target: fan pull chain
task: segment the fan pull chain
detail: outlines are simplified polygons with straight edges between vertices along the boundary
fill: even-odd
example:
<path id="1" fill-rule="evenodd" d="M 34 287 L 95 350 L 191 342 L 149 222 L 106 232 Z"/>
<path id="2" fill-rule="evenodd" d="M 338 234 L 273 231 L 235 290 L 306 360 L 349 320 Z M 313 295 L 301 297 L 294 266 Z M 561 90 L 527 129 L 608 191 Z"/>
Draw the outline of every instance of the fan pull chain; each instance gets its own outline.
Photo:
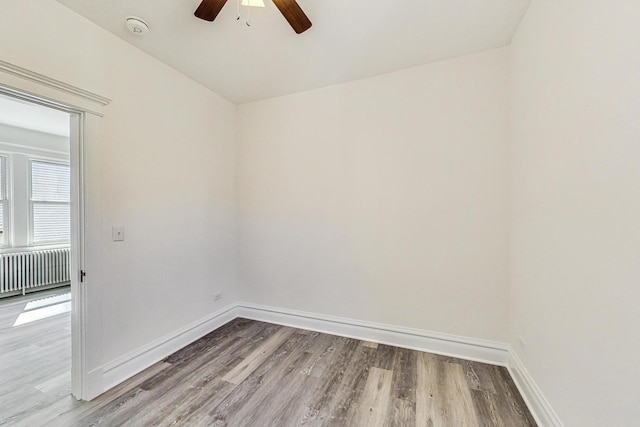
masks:
<path id="1" fill-rule="evenodd" d="M 246 7 L 247 11 L 247 16 L 246 25 L 249 27 L 251 27 L 250 12 L 251 7 Z"/>
<path id="2" fill-rule="evenodd" d="M 236 20 L 239 21 L 241 17 L 240 8 L 240 4 L 241 0 L 237 0 L 237 15 Z"/>

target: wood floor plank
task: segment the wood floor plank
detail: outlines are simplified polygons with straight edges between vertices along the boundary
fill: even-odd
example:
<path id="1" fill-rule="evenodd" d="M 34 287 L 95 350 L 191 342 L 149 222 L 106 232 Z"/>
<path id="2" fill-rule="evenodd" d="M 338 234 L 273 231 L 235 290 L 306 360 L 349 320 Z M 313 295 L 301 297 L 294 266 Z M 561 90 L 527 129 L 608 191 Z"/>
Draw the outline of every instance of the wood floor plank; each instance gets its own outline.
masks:
<path id="1" fill-rule="evenodd" d="M 237 350 L 236 355 L 240 358 L 245 359 L 257 348 L 269 339 L 275 332 L 279 331 L 282 327 L 281 325 L 271 324 L 262 324 L 259 328 L 255 330 L 254 334 L 251 340 L 251 345 L 245 346 Z"/>
<path id="2" fill-rule="evenodd" d="M 209 349 L 217 354 L 217 358 L 211 358 L 207 352 L 202 353 L 196 352 L 194 356 L 188 355 L 175 362 L 156 377 L 163 377 L 163 381 L 146 381 L 139 387 L 152 393 L 139 395 L 139 406 L 145 406 L 145 412 L 136 411 L 136 407 L 132 407 L 126 411 L 121 411 L 110 420 L 111 424 L 118 425 L 128 420 L 140 425 L 156 425 L 166 418 L 173 417 L 177 418 L 187 416 L 179 413 L 187 406 L 192 410 L 195 405 L 194 400 L 202 389 L 213 379 L 212 387 L 219 386 L 219 373 L 229 370 L 228 366 L 236 359 L 236 352 L 239 348 L 246 347 L 252 338 L 249 334 L 243 337 L 230 336 L 224 331 L 220 340 L 216 340 L 214 336 L 209 336 L 208 341 L 217 343 L 216 345 L 210 344 Z M 206 387 L 208 391 L 212 391 L 210 387 Z"/>
<path id="3" fill-rule="evenodd" d="M 391 370 L 393 366 L 394 358 L 396 352 L 396 348 L 391 346 L 381 344 L 374 349 L 375 357 L 371 366 L 387 370 Z"/>
<path id="4" fill-rule="evenodd" d="M 297 383 L 298 390 L 295 395 L 291 400 L 287 401 L 272 415 L 272 418 L 269 422 L 275 427 L 307 425 L 305 423 L 309 414 L 308 412 L 300 414 L 300 408 L 304 408 L 321 379 L 311 376 L 307 376 Z"/>
<path id="5" fill-rule="evenodd" d="M 420 353 L 418 359 L 418 385 L 416 401 L 416 416 L 419 423 L 426 423 L 426 425 L 441 426 L 449 426 L 472 427 L 478 424 L 474 407 L 474 402 L 471 396 L 464 371 L 461 364 L 444 362 L 436 356 L 426 353 Z"/>
<path id="6" fill-rule="evenodd" d="M 394 373 L 392 387 L 392 398 L 389 409 L 389 423 L 390 427 L 412 427 L 416 426 L 416 384 L 417 352 L 410 350 L 400 348 L 396 348 L 394 354 L 392 370 Z"/>
<path id="7" fill-rule="evenodd" d="M 225 397 L 217 402 L 215 406 L 211 405 L 205 417 L 197 420 L 201 422 L 216 423 L 229 426 L 245 424 L 247 419 L 254 417 L 259 413 L 259 407 L 264 404 L 265 400 L 274 399 L 279 396 L 278 381 L 292 372 L 299 373 L 299 367 L 296 362 L 300 360 L 311 336 L 295 334 L 273 351 L 257 369 L 238 385 Z"/>
<path id="8" fill-rule="evenodd" d="M 500 413 L 499 406 L 495 398 L 495 394 L 473 389 L 471 392 L 477 414 L 478 414 L 478 427 L 511 427 L 510 425 L 505 423 Z"/>
<path id="9" fill-rule="evenodd" d="M 466 377 L 462 366 L 458 364 L 445 364 L 444 372 L 446 388 L 442 399 L 447 402 L 443 405 L 449 408 L 447 412 L 452 425 L 463 427 L 476 427 L 478 423 L 473 400 L 467 384 Z M 455 401 L 455 407 L 451 404 Z"/>
<path id="10" fill-rule="evenodd" d="M 437 367 L 439 362 L 437 358 L 432 355 L 425 353 L 420 353 L 417 358 L 417 380 L 416 403 L 416 417 L 418 425 L 427 425 L 436 427 L 444 425 L 441 416 L 443 410 L 441 401 L 437 396 L 437 391 L 440 387 Z"/>
<path id="11" fill-rule="evenodd" d="M 505 424 L 518 427 L 523 426 L 535 425 L 533 418 L 527 409 L 525 404 L 506 368 L 495 366 L 488 366 L 488 369 L 493 373 L 497 396 L 496 400 L 500 413 L 504 420 Z"/>
<path id="12" fill-rule="evenodd" d="M 358 349 L 362 348 L 357 340 L 341 337 L 334 337 L 331 346 L 334 350 L 331 354 L 332 360 L 328 365 L 317 383 L 316 387 L 311 394 L 307 404 L 301 407 L 296 417 L 303 420 L 305 426 L 318 426 L 327 425 L 333 416 L 333 411 L 335 407 L 339 405 L 340 389 L 346 378 L 350 376 L 349 370 Z"/>
<path id="13" fill-rule="evenodd" d="M 176 410 L 172 412 L 164 411 L 162 423 L 160 417 L 152 420 L 152 425 L 169 425 L 189 419 L 190 415 L 205 407 L 211 408 L 213 402 L 206 398 L 212 394 L 227 397 L 237 389 L 237 385 L 220 379 L 224 375 L 224 371 L 214 377 L 213 370 L 210 375 L 205 376 L 202 380 L 189 387 L 188 392 L 176 397 L 181 404 L 175 406 Z M 301 335 L 294 332 L 297 337 L 293 339 L 293 343 L 288 344 L 293 348 L 298 345 L 301 349 L 305 347 L 303 343 L 306 339 Z M 263 369 L 272 366 L 265 361 L 261 367 Z M 219 369 L 225 369 L 218 365 L 212 365 Z M 276 363 L 271 362 L 276 367 Z M 194 420 L 189 421 L 194 423 Z"/>
<path id="14" fill-rule="evenodd" d="M 295 330 L 291 328 L 283 327 L 259 347 L 256 350 L 222 378 L 223 380 L 237 385 L 243 381 L 262 363 L 272 354 L 274 350 L 285 342 L 295 331 Z"/>
<path id="15" fill-rule="evenodd" d="M 312 376 L 319 379 L 324 373 L 327 367 L 331 362 L 336 353 L 335 341 L 335 337 L 329 335 L 316 333 L 312 342 L 307 351 L 312 355 L 308 364 L 303 368 L 302 373 L 305 375 Z"/>
<path id="16" fill-rule="evenodd" d="M 317 380 L 313 377 L 305 377 L 298 368 L 299 364 L 304 364 L 311 357 L 309 353 L 293 350 L 283 363 L 287 368 L 269 374 L 269 379 L 265 378 L 257 391 L 252 398 L 253 404 L 246 404 L 236 413 L 227 418 L 227 425 L 231 426 L 244 424 L 249 425 L 261 425 L 267 427 L 280 427 L 293 417 L 293 412 L 306 398 L 307 391 L 300 388 L 301 383 L 305 381 L 306 385 L 312 387 Z M 274 395 L 288 397 L 284 399 L 274 398 Z"/>
<path id="17" fill-rule="evenodd" d="M 330 408 L 330 413 L 329 418 L 325 424 L 329 426 L 338 426 L 351 425 L 350 420 L 354 413 L 352 409 L 357 403 L 364 391 L 368 374 L 376 355 L 376 350 L 360 346 L 354 352 L 334 397 L 333 404 Z"/>
<path id="18" fill-rule="evenodd" d="M 357 426 L 366 426 L 373 427 L 386 425 L 388 421 L 387 416 L 388 409 L 391 398 L 391 391 L 393 372 L 388 370 L 372 367 L 369 372 L 364 391 L 357 405 L 354 409 L 355 413 L 352 425 Z"/>
<path id="19" fill-rule="evenodd" d="M 78 425 L 88 425 L 93 426 L 102 425 L 120 425 L 124 423 L 122 422 L 115 424 L 114 419 L 128 419 L 128 414 L 135 413 L 140 410 L 140 405 L 147 401 L 145 398 L 152 392 L 138 388 L 134 388 L 118 396 L 107 404 L 96 408 L 84 414 L 76 423 Z"/>
<path id="20" fill-rule="evenodd" d="M 148 378 L 160 372 L 169 365 L 163 362 L 159 362 L 146 370 L 110 390 L 90 402 L 84 402 L 78 401 L 69 394 L 66 395 L 54 404 L 41 411 L 34 412 L 28 417 L 16 424 L 16 427 L 29 427 L 48 424 L 56 426 L 72 426 L 81 425 L 81 419 L 111 403 L 117 398 L 134 389 L 142 382 Z"/>
<path id="21" fill-rule="evenodd" d="M 69 287 L 3 299 L 0 300 L 0 379 L 0 425 L 15 424 L 28 417 L 35 412 L 44 411 L 59 400 L 70 393 L 71 379 L 70 373 L 71 367 L 70 362 L 71 354 L 70 315 L 66 313 L 19 325 L 13 325 L 19 315 L 27 310 L 28 303 L 54 304 L 57 298 L 63 302 L 69 295 Z"/>
<path id="22" fill-rule="evenodd" d="M 493 375 L 487 370 L 487 366 L 481 363 L 470 361 L 464 361 L 462 365 L 464 369 L 470 389 L 492 393 L 496 392 L 493 382 Z"/>
<path id="23" fill-rule="evenodd" d="M 65 369 L 60 373 L 34 386 L 35 388 L 43 393 L 47 393 L 61 387 L 68 383 L 68 379 L 71 366 L 68 366 L 68 369 Z"/>

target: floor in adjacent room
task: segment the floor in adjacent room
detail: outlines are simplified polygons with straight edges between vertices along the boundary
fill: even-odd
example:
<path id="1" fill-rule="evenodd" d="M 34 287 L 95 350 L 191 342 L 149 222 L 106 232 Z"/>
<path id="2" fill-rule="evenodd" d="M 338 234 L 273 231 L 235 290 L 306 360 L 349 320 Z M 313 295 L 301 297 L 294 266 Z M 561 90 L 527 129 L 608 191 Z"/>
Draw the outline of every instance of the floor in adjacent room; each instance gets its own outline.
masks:
<path id="1" fill-rule="evenodd" d="M 39 411 L 70 395 L 71 377 L 71 332 L 70 317 L 71 299 L 69 287 L 66 287 L 0 299 L 0 426 L 12 425 L 14 421 Z"/>
<path id="2" fill-rule="evenodd" d="M 91 402 L 77 402 L 67 395 L 45 407 L 41 406 L 12 420 L 16 425 L 107 426 L 295 426 L 299 425 L 322 426 L 536 426 L 506 368 L 426 353 L 244 319 L 236 319 L 146 370 Z"/>

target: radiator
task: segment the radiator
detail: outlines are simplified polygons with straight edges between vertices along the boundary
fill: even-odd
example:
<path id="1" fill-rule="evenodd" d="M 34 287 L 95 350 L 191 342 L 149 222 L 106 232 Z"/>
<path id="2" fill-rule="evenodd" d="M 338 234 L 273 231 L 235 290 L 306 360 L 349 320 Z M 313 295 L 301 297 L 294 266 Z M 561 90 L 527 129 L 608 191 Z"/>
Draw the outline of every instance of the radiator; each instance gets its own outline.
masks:
<path id="1" fill-rule="evenodd" d="M 7 293 L 14 294 L 18 292 L 26 293 L 28 290 L 40 287 L 50 287 L 57 284 L 64 284 L 70 282 L 70 248 L 0 254 L 0 294 Z"/>

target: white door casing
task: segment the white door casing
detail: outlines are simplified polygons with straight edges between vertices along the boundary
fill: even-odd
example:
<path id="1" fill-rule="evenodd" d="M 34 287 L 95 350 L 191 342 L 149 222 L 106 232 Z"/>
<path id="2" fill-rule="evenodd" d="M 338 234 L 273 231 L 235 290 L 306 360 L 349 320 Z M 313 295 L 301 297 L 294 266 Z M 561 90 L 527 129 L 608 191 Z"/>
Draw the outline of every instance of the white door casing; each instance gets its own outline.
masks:
<path id="1" fill-rule="evenodd" d="M 100 298 L 101 261 L 99 251 L 101 219 L 100 199 L 100 165 L 98 155 L 102 110 L 111 100 L 85 90 L 0 60 L 0 93 L 26 101 L 67 112 L 71 116 L 70 153 L 71 177 L 71 263 L 72 313 L 71 317 L 72 333 L 72 393 L 77 399 L 90 400 L 103 392 L 101 361 L 102 347 L 102 318 Z M 81 282 L 80 272 L 87 272 Z"/>

